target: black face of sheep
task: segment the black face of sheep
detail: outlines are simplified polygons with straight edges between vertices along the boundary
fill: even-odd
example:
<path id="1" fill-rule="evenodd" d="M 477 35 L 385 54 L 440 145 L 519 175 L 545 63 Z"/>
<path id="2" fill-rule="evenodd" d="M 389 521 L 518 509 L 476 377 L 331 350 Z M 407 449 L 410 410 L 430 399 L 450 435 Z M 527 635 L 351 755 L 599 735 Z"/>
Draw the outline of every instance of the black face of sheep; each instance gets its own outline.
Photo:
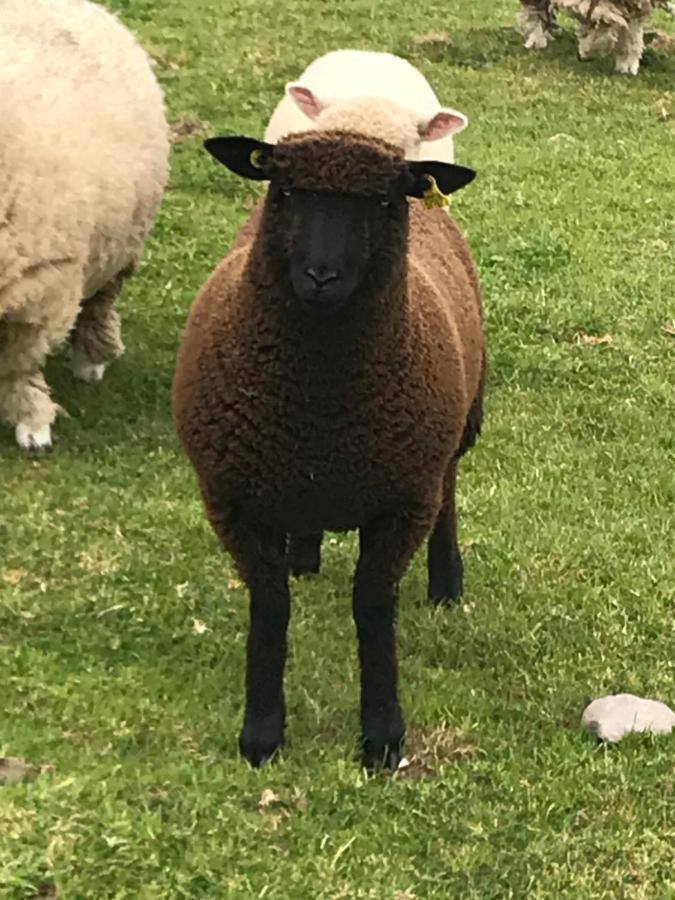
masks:
<path id="1" fill-rule="evenodd" d="M 352 196 L 338 193 L 318 192 L 273 186 L 269 196 L 274 199 L 284 232 L 292 236 L 287 252 L 290 277 L 296 298 L 310 311 L 333 312 L 341 308 L 368 276 L 373 288 L 377 282 L 376 274 L 382 266 L 377 264 L 391 237 L 397 237 L 407 221 L 407 206 L 403 196 L 393 199 Z"/>
<path id="2" fill-rule="evenodd" d="M 408 215 L 407 197 L 423 197 L 434 182 L 444 194 L 452 193 L 470 182 L 476 176 L 472 169 L 436 162 L 408 162 L 386 156 L 380 167 L 369 165 L 367 178 L 350 157 L 350 145 L 345 145 L 344 167 L 336 170 L 334 165 L 322 167 L 315 151 L 310 161 L 303 158 L 293 141 L 275 146 L 244 137 L 208 139 L 205 148 L 232 171 L 246 178 L 271 181 L 266 211 L 273 233 L 287 235 L 287 243 L 277 247 L 297 300 L 304 309 L 321 313 L 335 313 L 358 293 L 361 301 L 378 292 L 396 267 L 405 257 Z"/>

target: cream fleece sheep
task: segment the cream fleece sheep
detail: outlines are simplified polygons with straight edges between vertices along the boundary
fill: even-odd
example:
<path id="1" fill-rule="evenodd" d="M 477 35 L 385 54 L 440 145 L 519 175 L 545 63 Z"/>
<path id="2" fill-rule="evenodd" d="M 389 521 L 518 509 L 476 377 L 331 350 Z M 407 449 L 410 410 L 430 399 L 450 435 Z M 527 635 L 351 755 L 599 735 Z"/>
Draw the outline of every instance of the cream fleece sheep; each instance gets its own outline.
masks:
<path id="1" fill-rule="evenodd" d="M 162 95 L 147 55 L 116 17 L 88 0 L 0 0 L 0 311 L 0 415 L 15 427 L 18 443 L 27 450 L 39 450 L 51 444 L 51 426 L 57 411 L 41 370 L 48 355 L 59 347 L 72 331 L 74 375 L 90 382 L 101 379 L 105 366 L 123 350 L 114 302 L 123 282 L 138 261 L 160 201 L 168 172 L 168 140 Z"/>
<path id="2" fill-rule="evenodd" d="M 522 0 L 518 23 L 528 49 L 545 49 L 552 37 L 555 24 L 554 14 L 557 9 L 563 11 L 580 21 L 578 37 L 578 57 L 584 61 L 596 55 L 612 54 L 614 58 L 616 71 L 621 74 L 637 75 L 644 48 L 643 26 L 653 11 L 659 7 L 675 15 L 675 5 L 669 0 Z"/>
<path id="3" fill-rule="evenodd" d="M 467 117 L 453 109 L 441 108 L 438 98 L 423 75 L 406 60 L 388 53 L 344 49 L 331 52 L 313 61 L 296 82 L 287 84 L 285 95 L 276 107 L 265 132 L 266 142 L 276 143 L 284 136 L 313 129 L 325 130 L 347 129 L 384 140 L 403 149 L 408 158 L 452 162 L 454 158 L 453 136 L 465 128 L 468 122 Z"/>

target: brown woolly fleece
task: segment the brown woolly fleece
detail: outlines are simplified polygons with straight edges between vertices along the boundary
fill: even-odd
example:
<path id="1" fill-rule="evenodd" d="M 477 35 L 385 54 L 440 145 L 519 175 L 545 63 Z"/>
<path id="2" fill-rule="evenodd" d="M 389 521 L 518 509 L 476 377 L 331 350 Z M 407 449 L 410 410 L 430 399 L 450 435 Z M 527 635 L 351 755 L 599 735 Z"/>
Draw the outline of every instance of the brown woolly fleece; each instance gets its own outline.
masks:
<path id="1" fill-rule="evenodd" d="M 290 607 L 288 572 L 318 571 L 318 540 L 324 530 L 360 529 L 360 552 L 354 578 L 352 607 L 359 645 L 363 763 L 368 767 L 399 766 L 405 727 L 398 699 L 395 624 L 397 586 L 414 552 L 429 533 L 429 597 L 436 602 L 456 600 L 462 592 L 462 561 L 457 541 L 454 500 L 457 459 L 472 445 L 480 429 L 485 356 L 479 288 L 469 251 L 457 227 L 443 210 L 427 211 L 418 200 L 404 202 L 406 189 L 417 190 L 417 174 L 387 144 L 352 134 L 312 135 L 277 145 L 272 152 L 273 187 L 242 229 L 232 251 L 211 276 L 192 307 L 178 359 L 172 399 L 178 432 L 197 474 L 209 520 L 246 581 L 250 595 L 250 625 L 247 643 L 246 706 L 238 747 L 252 766 L 271 758 L 284 741 L 283 674 Z M 364 229 L 361 246 L 348 246 L 362 283 L 333 314 L 303 310 L 292 292 L 288 261 L 301 232 L 301 220 L 292 218 L 288 230 L 276 211 L 288 183 L 304 189 L 397 195 L 387 208 L 387 229 L 373 248 L 369 229 Z"/>
<path id="2" fill-rule="evenodd" d="M 352 194 L 366 196 L 386 195 L 393 184 L 404 175 L 405 167 L 403 151 L 377 138 L 340 130 L 321 133 L 306 133 L 290 136 L 282 143 L 275 145 L 272 156 L 274 167 L 282 173 L 288 172 L 286 179 L 291 186 L 313 191 L 347 191 Z M 336 140 L 340 149 L 336 153 Z"/>
<path id="3" fill-rule="evenodd" d="M 418 200 L 410 200 L 408 255 L 395 266 L 395 276 L 382 295 L 361 304 L 356 296 L 342 312 L 324 319 L 304 314 L 288 303 L 277 272 L 266 256 L 266 200 L 243 227 L 233 249 L 204 285 L 192 308 L 178 357 L 172 401 L 178 432 L 198 476 L 209 520 L 246 577 L 253 575 L 238 551 L 237 529 L 241 521 L 263 522 L 267 527 L 301 535 L 327 530 L 350 530 L 400 509 L 417 524 L 393 578 L 400 578 L 414 550 L 428 533 L 445 498 L 444 481 L 458 454 L 472 444 L 479 429 L 485 355 L 479 285 L 464 237 L 444 210 L 426 210 Z M 347 189 L 353 192 L 383 192 L 404 165 L 400 155 L 377 140 L 354 139 L 354 153 L 345 152 L 345 134 L 336 153 L 335 136 L 296 137 L 274 149 L 275 165 L 288 165 L 294 182 L 313 189 Z"/>

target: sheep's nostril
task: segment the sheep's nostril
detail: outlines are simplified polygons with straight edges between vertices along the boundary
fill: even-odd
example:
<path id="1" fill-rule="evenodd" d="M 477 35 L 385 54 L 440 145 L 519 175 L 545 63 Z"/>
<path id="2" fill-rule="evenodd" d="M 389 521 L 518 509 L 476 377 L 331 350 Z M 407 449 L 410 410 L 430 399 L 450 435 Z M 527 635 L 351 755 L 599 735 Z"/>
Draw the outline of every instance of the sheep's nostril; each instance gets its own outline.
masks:
<path id="1" fill-rule="evenodd" d="M 320 268 L 319 270 L 312 267 L 305 268 L 305 273 L 314 283 L 316 287 L 323 287 L 332 282 L 337 280 L 339 276 L 337 272 Z"/>

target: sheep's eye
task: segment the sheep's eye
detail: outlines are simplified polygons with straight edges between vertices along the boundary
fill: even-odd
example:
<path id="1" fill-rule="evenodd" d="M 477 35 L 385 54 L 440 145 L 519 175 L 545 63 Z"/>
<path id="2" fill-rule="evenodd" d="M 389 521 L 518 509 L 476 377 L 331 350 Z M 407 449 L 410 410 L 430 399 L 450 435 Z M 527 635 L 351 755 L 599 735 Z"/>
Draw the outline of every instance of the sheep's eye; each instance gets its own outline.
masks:
<path id="1" fill-rule="evenodd" d="M 281 192 L 284 197 L 290 197 L 292 193 L 292 189 L 289 187 L 283 187 L 285 188 L 281 188 Z"/>
<path id="2" fill-rule="evenodd" d="M 387 208 L 391 205 L 391 201 L 387 199 L 385 199 L 380 201 L 379 205 L 383 208 Z"/>

